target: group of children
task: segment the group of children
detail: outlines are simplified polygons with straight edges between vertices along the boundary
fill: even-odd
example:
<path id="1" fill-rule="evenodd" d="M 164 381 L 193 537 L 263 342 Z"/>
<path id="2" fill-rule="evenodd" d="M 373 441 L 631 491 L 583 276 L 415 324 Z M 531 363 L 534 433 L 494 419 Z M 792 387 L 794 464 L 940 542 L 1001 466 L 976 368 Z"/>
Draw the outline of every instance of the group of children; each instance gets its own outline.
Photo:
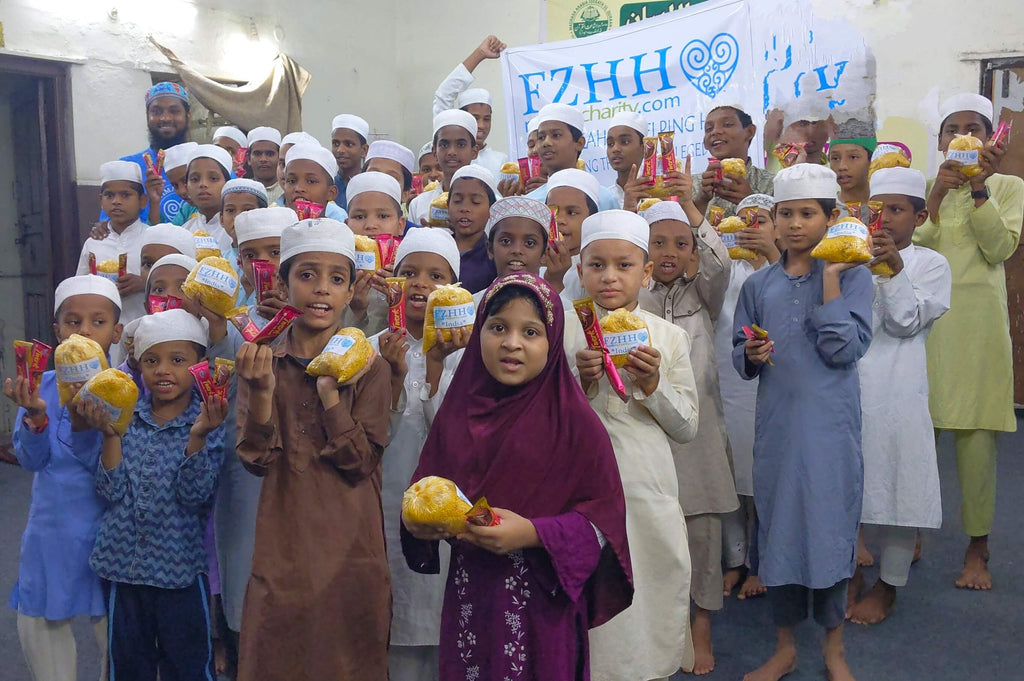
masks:
<path id="1" fill-rule="evenodd" d="M 369 123 L 348 113 L 335 118 L 330 151 L 308 134 L 218 129 L 212 144 L 178 144 L 164 150 L 162 169 L 127 159 L 101 167 L 103 221 L 84 245 L 78 273 L 55 290 L 54 335 L 90 337 L 137 382 L 141 396 L 127 432 L 113 429 L 110 414 L 89 401 L 59 406 L 54 371 L 35 388 L 27 379 L 7 379 L 4 393 L 21 407 L 14 437 L 18 460 L 36 475 L 13 598 L 24 653 L 35 681 L 76 678 L 71 617 L 91 616 L 112 679 L 207 679 L 224 672 L 242 679 L 667 679 L 680 669 L 702 675 L 714 670 L 711 616 L 738 587 L 740 599 L 767 594 L 777 632 L 777 652 L 746 681 L 776 681 L 797 666 L 793 628 L 810 613 L 826 631 L 825 663 L 832 680 L 852 680 L 842 644 L 843 622 L 874 623 L 886 618 L 908 576 L 921 530 L 941 522 L 933 427 L 955 431 L 969 547 L 958 586 L 990 588 L 987 537 L 994 507 L 995 431 L 1014 429 L 1003 261 L 1015 250 L 1024 214 L 1024 181 L 997 173 L 1002 146 L 981 149 L 977 175 L 948 160 L 932 182 L 906 166 L 869 171 L 874 130 L 834 138 L 827 152 L 771 174 L 748 149 L 756 131 L 747 112 L 725 105 L 707 112 L 704 145 L 719 159 L 742 158 L 748 173 L 671 171 L 661 179 L 670 197 L 637 213 L 651 186 L 638 174 L 649 124 L 636 114 L 619 115 L 608 130 L 608 158 L 619 179 L 609 188 L 575 165 L 585 144 L 583 116 L 566 105 L 545 105 L 531 124 L 541 177 L 498 181 L 504 155 L 485 144 L 492 114 L 490 94 L 470 86 L 473 68 L 505 47 L 491 36 L 438 88 L 432 139 L 418 154 L 392 140 L 369 141 Z M 288 304 L 301 313 L 272 345 L 249 343 L 223 317 L 181 292 L 198 254 L 217 249 L 239 274 L 238 300 L 261 326 Z M 409 484 L 431 474 L 448 478 L 472 501 L 486 495 L 501 523 L 458 533 L 402 518 L 402 497 Z M 892 276 L 874 276 L 858 263 L 828 263 L 810 256 L 850 200 L 883 204 L 869 265 L 887 264 Z M 604 353 L 590 344 L 572 303 L 590 297 L 598 318 L 624 307 L 646 325 L 648 340 L 627 353 L 617 390 Z M 475 322 L 424 349 L 428 296 L 438 286 L 459 283 L 474 294 Z M 375 353 L 347 382 L 307 374 L 307 366 L 346 325 L 363 329 Z M 961 131 L 987 141 L 995 122 L 990 101 L 962 94 L 945 105 L 940 151 Z M 226 398 L 202 399 L 187 368 L 220 357 L 237 362 Z M 392 266 L 357 270 L 357 236 L 401 237 Z M 726 245 L 707 217 L 716 206 L 727 214 L 750 211 L 755 218 Z M 389 325 L 385 278 L 405 278 L 404 326 Z M 147 96 L 147 109 L 185 103 L 182 89 L 160 84 Z M 258 296 L 251 263 L 274 263 L 275 290 Z M 90 262 L 127 256 L 126 269 L 110 278 L 91 273 Z M 185 201 L 174 216 L 162 214 L 159 178 Z M 859 570 L 877 546 L 881 578 L 868 589 Z M 150 295 L 182 298 L 180 309 L 150 310 Z M 438 185 L 413 197 L 413 175 L 433 176 Z M 442 223 L 430 205 L 443 192 L 449 199 Z M 729 259 L 733 245 L 753 251 L 753 259 Z"/>

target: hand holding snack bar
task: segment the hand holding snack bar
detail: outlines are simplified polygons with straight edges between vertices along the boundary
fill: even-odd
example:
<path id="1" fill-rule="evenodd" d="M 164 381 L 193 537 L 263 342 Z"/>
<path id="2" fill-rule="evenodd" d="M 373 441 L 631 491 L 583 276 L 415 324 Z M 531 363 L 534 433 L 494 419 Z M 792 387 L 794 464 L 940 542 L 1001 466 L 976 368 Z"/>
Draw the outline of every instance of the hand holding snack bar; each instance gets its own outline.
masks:
<path id="1" fill-rule="evenodd" d="M 375 273 L 374 271 L 362 270 L 357 270 L 355 281 L 353 283 L 353 294 L 348 306 L 357 319 L 361 319 L 365 316 L 369 303 L 369 295 L 371 288 L 371 283 Z"/>
<path id="2" fill-rule="evenodd" d="M 19 376 L 15 379 L 7 378 L 4 384 L 4 394 L 19 407 L 24 408 L 29 419 L 36 423 L 42 421 L 45 417 L 47 403 L 39 396 L 39 383 L 34 383 L 27 377 Z"/>
<path id="3" fill-rule="evenodd" d="M 746 357 L 752 364 L 759 365 L 765 364 L 773 365 L 769 355 L 774 352 L 774 342 L 769 339 L 767 331 L 759 327 L 755 324 L 750 327 L 743 327 L 743 331 L 747 338 L 744 345 Z"/>
<path id="4" fill-rule="evenodd" d="M 537 547 L 541 545 L 536 529 L 531 521 L 509 510 L 495 507 L 489 510 L 500 521 L 490 526 L 480 526 L 468 521 L 465 531 L 457 536 L 458 538 L 497 555 L 505 555 L 518 550 Z"/>
<path id="5" fill-rule="evenodd" d="M 624 188 L 624 196 L 623 209 L 632 212 L 637 212 L 639 203 L 644 199 L 652 198 L 650 192 L 651 188 L 651 178 L 644 176 L 639 176 L 637 166 L 633 165 L 626 184 Z"/>

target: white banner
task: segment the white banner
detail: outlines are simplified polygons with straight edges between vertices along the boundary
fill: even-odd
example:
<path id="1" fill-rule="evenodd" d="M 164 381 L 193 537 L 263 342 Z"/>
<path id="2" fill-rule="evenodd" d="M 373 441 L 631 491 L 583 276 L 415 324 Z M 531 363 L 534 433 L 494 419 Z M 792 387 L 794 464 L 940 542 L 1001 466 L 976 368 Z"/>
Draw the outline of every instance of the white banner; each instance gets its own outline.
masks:
<path id="1" fill-rule="evenodd" d="M 704 114 L 719 104 L 733 104 L 750 113 L 762 111 L 761 80 L 755 72 L 748 7 L 745 0 L 719 0 L 702 4 L 581 39 L 507 49 L 502 55 L 510 158 L 526 157 L 527 122 L 547 103 L 557 102 L 572 105 L 584 114 L 587 143 L 582 156 L 590 170 L 604 186 L 615 182 L 615 174 L 608 165 L 605 142 L 608 123 L 615 114 L 628 109 L 643 115 L 650 125 L 650 134 L 674 130 L 677 157 L 681 160 L 690 154 L 694 173 L 706 167 L 708 152 L 703 148 Z M 753 143 L 753 150 L 762 146 L 760 135 Z"/>

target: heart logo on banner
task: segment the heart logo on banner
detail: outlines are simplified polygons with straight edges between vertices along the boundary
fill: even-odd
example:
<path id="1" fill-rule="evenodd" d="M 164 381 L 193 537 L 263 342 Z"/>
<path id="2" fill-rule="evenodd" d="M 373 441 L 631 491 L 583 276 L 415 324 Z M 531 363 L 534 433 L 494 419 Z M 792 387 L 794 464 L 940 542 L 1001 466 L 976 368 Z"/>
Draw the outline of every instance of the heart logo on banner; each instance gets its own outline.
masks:
<path id="1" fill-rule="evenodd" d="M 726 86 L 737 68 L 739 53 L 738 41 L 729 33 L 718 33 L 709 44 L 700 39 L 691 40 L 683 49 L 680 56 L 680 63 L 686 77 L 698 91 L 714 99 Z"/>

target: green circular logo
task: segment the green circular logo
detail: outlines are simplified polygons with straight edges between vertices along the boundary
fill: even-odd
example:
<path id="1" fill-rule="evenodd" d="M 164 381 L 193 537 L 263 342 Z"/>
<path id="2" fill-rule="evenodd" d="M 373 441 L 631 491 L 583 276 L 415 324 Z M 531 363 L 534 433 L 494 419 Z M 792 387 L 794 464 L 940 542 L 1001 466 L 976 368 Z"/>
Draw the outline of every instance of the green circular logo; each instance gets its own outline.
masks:
<path id="1" fill-rule="evenodd" d="M 607 5 L 599 0 L 585 0 L 573 10 L 570 19 L 570 32 L 576 38 L 587 37 L 607 30 L 612 27 L 612 14 Z"/>

